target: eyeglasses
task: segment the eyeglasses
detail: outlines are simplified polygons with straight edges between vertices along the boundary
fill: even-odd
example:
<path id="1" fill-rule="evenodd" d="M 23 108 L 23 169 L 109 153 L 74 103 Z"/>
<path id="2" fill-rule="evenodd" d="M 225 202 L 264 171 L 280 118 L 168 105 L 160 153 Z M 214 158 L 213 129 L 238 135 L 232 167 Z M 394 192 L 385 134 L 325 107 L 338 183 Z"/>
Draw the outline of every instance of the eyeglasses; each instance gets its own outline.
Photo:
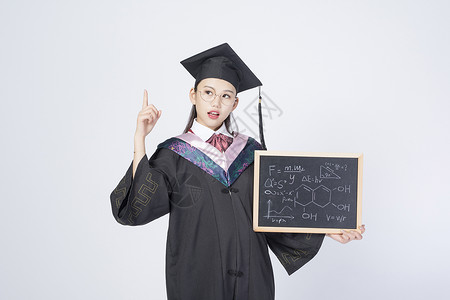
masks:
<path id="1" fill-rule="evenodd" d="M 230 92 L 225 92 L 219 95 L 217 95 L 213 89 L 204 89 L 199 91 L 200 93 L 201 98 L 206 102 L 211 102 L 217 97 L 215 96 L 220 96 L 221 103 L 227 106 L 232 105 L 235 101 L 236 97 Z"/>

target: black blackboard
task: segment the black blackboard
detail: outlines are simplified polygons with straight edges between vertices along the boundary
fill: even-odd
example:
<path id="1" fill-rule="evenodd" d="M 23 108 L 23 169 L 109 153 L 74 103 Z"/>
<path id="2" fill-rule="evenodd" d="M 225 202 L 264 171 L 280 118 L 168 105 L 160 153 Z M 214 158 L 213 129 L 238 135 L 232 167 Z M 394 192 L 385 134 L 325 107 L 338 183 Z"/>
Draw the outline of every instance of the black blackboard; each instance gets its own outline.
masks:
<path id="1" fill-rule="evenodd" d="M 293 232 L 336 233 L 343 229 L 358 230 L 361 223 L 362 169 L 362 154 L 303 153 L 263 151 L 255 151 L 254 206 L 254 231 Z"/>

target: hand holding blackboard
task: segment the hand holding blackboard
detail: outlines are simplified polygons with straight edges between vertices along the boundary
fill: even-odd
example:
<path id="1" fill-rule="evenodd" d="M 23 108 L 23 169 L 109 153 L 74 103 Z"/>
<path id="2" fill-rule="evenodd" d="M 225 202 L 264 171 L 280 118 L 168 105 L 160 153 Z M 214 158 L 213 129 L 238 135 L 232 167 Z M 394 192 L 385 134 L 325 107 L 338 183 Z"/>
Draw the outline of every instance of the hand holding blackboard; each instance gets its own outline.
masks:
<path id="1" fill-rule="evenodd" d="M 336 233 L 340 234 L 342 229 L 353 230 L 361 233 L 362 159 L 362 154 L 303 153 L 263 151 L 255 151 L 254 204 L 254 231 L 279 232 Z M 355 239 L 359 239 L 359 236 L 351 236 Z M 346 235 L 342 235 L 344 240 Z"/>
<path id="2" fill-rule="evenodd" d="M 365 231 L 365 225 L 363 225 L 359 227 L 359 231 L 354 230 L 348 231 L 346 231 L 342 230 L 342 233 L 338 234 L 334 234 L 328 233 L 326 235 L 331 238 L 343 244 L 347 243 L 353 240 L 361 240 Z"/>

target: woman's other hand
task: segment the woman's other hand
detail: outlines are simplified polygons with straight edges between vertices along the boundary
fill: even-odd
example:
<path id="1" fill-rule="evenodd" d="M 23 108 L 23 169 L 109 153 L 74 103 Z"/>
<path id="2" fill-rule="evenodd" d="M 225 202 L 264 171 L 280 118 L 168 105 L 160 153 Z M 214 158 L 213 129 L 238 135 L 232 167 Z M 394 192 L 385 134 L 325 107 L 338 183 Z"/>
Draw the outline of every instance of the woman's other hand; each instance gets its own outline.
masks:
<path id="1" fill-rule="evenodd" d="M 345 244 L 353 240 L 360 240 L 364 237 L 362 235 L 365 231 L 365 225 L 361 225 L 360 228 L 361 234 L 357 231 L 353 230 L 342 230 L 341 229 L 342 233 L 336 234 L 325 234 L 329 237 L 343 244 Z"/>
<path id="2" fill-rule="evenodd" d="M 140 137 L 146 137 L 152 130 L 159 119 L 161 115 L 162 111 L 157 109 L 153 104 L 148 105 L 148 92 L 144 88 L 144 93 L 142 109 L 138 114 L 136 131 L 135 136 Z"/>

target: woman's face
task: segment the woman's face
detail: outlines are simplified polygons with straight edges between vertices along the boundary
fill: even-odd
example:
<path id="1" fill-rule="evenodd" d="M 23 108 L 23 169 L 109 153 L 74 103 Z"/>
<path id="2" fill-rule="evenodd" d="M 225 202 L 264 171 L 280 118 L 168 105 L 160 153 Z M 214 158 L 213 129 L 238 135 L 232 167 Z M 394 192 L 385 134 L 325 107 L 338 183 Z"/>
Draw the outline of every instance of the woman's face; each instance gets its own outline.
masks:
<path id="1" fill-rule="evenodd" d="M 197 122 L 215 131 L 219 128 L 232 111 L 237 107 L 239 100 L 236 96 L 236 90 L 232 84 L 224 80 L 215 78 L 208 78 L 201 80 L 197 86 L 197 92 L 192 88 L 189 95 L 192 104 L 196 105 L 197 118 Z M 214 95 L 218 95 L 210 102 L 205 101 L 201 96 L 202 91 L 205 94 Z M 230 105 L 225 105 L 224 102 L 230 101 Z"/>

